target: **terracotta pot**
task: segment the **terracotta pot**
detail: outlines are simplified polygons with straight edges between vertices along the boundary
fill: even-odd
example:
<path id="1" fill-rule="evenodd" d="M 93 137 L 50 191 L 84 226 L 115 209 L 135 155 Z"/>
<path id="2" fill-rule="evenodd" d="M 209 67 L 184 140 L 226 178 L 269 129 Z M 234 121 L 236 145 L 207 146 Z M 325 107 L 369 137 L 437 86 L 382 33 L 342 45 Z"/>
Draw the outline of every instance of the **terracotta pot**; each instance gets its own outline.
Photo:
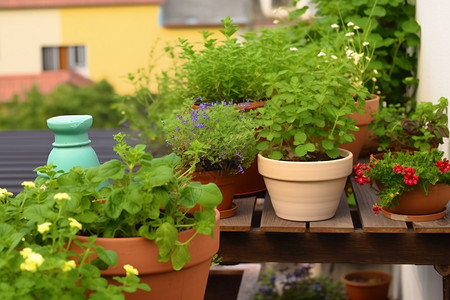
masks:
<path id="1" fill-rule="evenodd" d="M 204 172 L 194 172 L 192 177 L 192 181 L 197 181 L 203 184 L 211 183 L 215 183 L 218 187 L 222 193 L 223 198 L 222 202 L 218 205 L 217 209 L 219 210 L 221 218 L 231 217 L 231 216 L 235 215 L 237 207 L 233 202 L 236 185 L 237 176 L 224 171 L 208 171 Z"/>
<path id="2" fill-rule="evenodd" d="M 125 295 L 127 300 L 141 300 L 145 299 L 152 300 L 167 299 L 194 300 L 203 299 L 206 288 L 212 258 L 217 252 L 219 248 L 220 224 L 220 220 L 218 211 L 216 211 L 216 222 L 214 230 L 214 237 L 198 234 L 190 243 L 189 251 L 191 256 L 190 262 L 183 267 L 180 271 L 174 271 L 170 262 L 162 263 L 157 261 L 158 249 L 154 242 L 142 237 L 126 238 L 97 238 L 96 244 L 103 246 L 106 249 L 115 251 L 119 257 L 116 266 L 108 268 L 107 270 L 101 272 L 102 276 L 112 282 L 116 282 L 111 278 L 114 276 L 125 276 L 127 272 L 122 268 L 126 264 L 130 264 L 138 270 L 141 281 L 148 284 L 152 288 L 150 292 L 139 290 L 135 293 Z M 194 230 L 192 229 L 178 233 L 181 241 L 186 241 L 194 234 Z M 78 239 L 83 242 L 87 242 L 87 237 L 79 236 Z M 76 251 L 76 246 L 72 243 L 71 250 Z"/>
<path id="3" fill-rule="evenodd" d="M 440 212 L 444 210 L 450 198 L 450 185 L 444 184 L 438 184 L 429 187 L 428 191 L 428 195 L 425 195 L 419 186 L 415 186 L 413 190 L 403 193 L 400 198 L 398 206 L 394 206 L 388 209 L 388 211 L 393 213 L 405 215 L 423 215 L 434 214 Z"/>
<path id="4" fill-rule="evenodd" d="M 348 300 L 388 300 L 388 295 L 389 287 L 392 277 L 389 273 L 373 270 L 362 270 L 346 274 L 343 278 L 344 284 L 345 282 L 347 292 Z"/>
<path id="5" fill-rule="evenodd" d="M 340 145 L 340 149 L 341 148 L 351 151 L 353 154 L 353 164 L 355 165 L 362 149 L 368 138 L 368 126 L 375 118 L 371 115 L 378 111 L 380 98 L 378 95 L 372 94 L 373 98 L 365 101 L 365 113 L 361 114 L 361 115 L 355 112 L 349 116 L 356 121 L 356 126 L 360 127 L 358 132 L 351 132 L 355 135 L 355 140 L 350 143 Z"/>
<path id="6" fill-rule="evenodd" d="M 332 218 L 335 214 L 348 177 L 352 172 L 352 154 L 349 150 L 340 149 L 340 153 L 343 158 L 328 161 L 304 162 L 279 161 L 266 158 L 258 153 L 258 165 L 259 171 L 264 177 L 265 183 L 273 205 L 276 215 L 281 218 L 294 221 L 316 221 Z"/>
<path id="7" fill-rule="evenodd" d="M 265 191 L 266 189 L 263 176 L 258 172 L 258 168 L 257 157 L 248 169 L 246 169 L 244 173 L 236 175 L 237 177 L 236 189 L 234 195 L 236 196 L 240 196 L 253 195 Z"/>

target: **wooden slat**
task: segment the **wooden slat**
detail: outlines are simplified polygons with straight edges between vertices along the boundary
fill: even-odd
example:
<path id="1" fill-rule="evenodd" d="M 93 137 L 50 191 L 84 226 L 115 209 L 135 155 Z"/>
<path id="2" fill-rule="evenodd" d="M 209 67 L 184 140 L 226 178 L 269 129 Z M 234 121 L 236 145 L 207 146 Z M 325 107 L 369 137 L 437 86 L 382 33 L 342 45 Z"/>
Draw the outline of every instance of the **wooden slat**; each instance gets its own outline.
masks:
<path id="1" fill-rule="evenodd" d="M 420 233 L 450 233 L 450 203 L 448 203 L 447 206 L 446 216 L 444 218 L 437 220 L 433 221 L 421 222 L 413 222 L 412 225 L 415 232 Z"/>
<path id="2" fill-rule="evenodd" d="M 236 214 L 232 217 L 226 218 L 220 220 L 220 231 L 238 231 L 243 232 L 250 231 L 254 208 L 256 200 L 256 196 L 250 196 L 252 197 L 238 198 L 234 199 L 233 201 L 237 206 Z"/>
<path id="3" fill-rule="evenodd" d="M 294 221 L 290 221 L 282 219 L 276 216 L 274 209 L 271 202 L 270 197 L 267 192 L 264 201 L 264 205 L 261 219 L 261 223 L 260 227 L 261 231 L 268 232 L 306 232 L 306 222 Z"/>
<path id="4" fill-rule="evenodd" d="M 375 192 L 371 186 L 367 184 L 362 186 L 356 183 L 352 175 L 351 177 L 351 181 L 356 201 L 358 208 L 362 226 L 364 232 L 381 233 L 398 233 L 407 232 L 407 226 L 405 222 L 401 221 L 397 221 L 386 218 L 380 213 L 375 217 L 373 210 L 373 206 L 379 199 Z"/>
<path id="5" fill-rule="evenodd" d="M 327 220 L 321 221 L 310 222 L 309 229 L 310 232 L 344 233 L 349 233 L 354 231 L 354 227 L 350 211 L 345 193 L 343 193 L 341 197 L 339 205 L 336 213 L 333 218 Z"/>

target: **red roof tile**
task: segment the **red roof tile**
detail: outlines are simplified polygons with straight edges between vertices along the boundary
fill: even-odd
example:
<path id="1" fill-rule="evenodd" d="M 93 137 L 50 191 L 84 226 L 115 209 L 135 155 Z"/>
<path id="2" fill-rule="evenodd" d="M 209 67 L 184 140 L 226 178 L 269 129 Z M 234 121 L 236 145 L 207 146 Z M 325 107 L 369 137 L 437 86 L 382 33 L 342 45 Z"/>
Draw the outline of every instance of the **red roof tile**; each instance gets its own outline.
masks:
<path id="1" fill-rule="evenodd" d="M 38 74 L 16 75 L 0 75 L 0 101 L 9 101 L 16 93 L 22 101 L 25 92 L 30 90 L 36 84 L 42 93 L 48 93 L 55 89 L 59 84 L 66 83 L 78 86 L 84 86 L 92 84 L 92 81 L 75 72 L 66 70 L 62 70 L 58 71 L 47 71 Z"/>
<path id="2" fill-rule="evenodd" d="M 0 9 L 7 9 L 30 8 L 38 8 L 61 7 L 76 7 L 95 6 L 118 5 L 127 5 L 150 4 L 162 4 L 166 0 L 0 0 Z"/>

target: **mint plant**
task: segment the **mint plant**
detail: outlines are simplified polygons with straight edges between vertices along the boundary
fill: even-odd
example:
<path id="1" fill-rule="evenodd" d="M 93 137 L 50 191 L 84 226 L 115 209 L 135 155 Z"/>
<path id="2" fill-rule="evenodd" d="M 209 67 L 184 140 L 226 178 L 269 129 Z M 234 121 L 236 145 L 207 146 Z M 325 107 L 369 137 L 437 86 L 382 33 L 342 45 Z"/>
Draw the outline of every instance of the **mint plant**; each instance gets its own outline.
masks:
<path id="1" fill-rule="evenodd" d="M 338 145 L 353 141 L 354 137 L 351 131 L 358 131 L 354 121 L 347 116 L 356 110 L 355 99 L 359 101 L 359 108 L 364 107 L 364 101 L 368 93 L 363 87 L 355 87 L 349 77 L 341 75 L 348 73 L 353 67 L 351 61 L 347 59 L 341 60 L 334 59 L 328 54 L 321 51 L 321 45 L 311 44 L 305 47 L 286 49 L 286 56 L 282 72 L 266 74 L 267 81 L 266 94 L 270 99 L 263 108 L 259 109 L 258 121 L 261 126 L 259 130 L 258 138 L 264 138 L 257 146 L 263 155 L 273 159 L 296 161 L 305 160 L 327 160 L 339 157 Z"/>

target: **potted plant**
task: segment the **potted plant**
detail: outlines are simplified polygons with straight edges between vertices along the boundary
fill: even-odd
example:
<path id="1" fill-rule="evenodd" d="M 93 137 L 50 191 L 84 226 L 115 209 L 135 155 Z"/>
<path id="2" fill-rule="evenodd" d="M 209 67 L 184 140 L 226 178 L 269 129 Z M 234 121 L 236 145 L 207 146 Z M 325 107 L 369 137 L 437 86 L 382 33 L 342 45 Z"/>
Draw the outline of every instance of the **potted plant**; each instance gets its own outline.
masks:
<path id="1" fill-rule="evenodd" d="M 450 165 L 448 160 L 443 157 L 443 152 L 434 148 L 429 151 L 422 151 L 385 153 L 382 159 L 378 159 L 372 156 L 369 163 L 363 164 L 359 163 L 355 168 L 356 177 L 355 178 L 356 182 L 362 185 L 371 182 L 376 182 L 380 190 L 377 195 L 381 198 L 373 207 L 376 215 L 381 210 L 384 216 L 394 219 L 414 221 L 422 221 L 438 219 L 444 216 L 446 211 L 446 205 L 450 198 Z"/>
<path id="2" fill-rule="evenodd" d="M 0 189 L 0 293 L 3 299 L 54 299 L 70 297 L 71 299 L 105 299 L 124 299 L 123 292 L 132 293 L 139 289 L 146 291 L 151 290 L 147 284 L 141 283 L 132 265 L 117 265 L 118 268 L 125 268 L 122 276 L 114 276 L 110 282 L 100 276 L 100 270 L 117 264 L 117 255 L 112 251 L 95 244 L 95 235 L 84 242 L 76 241 L 76 234 L 83 227 L 79 222 L 63 213 L 68 204 L 65 195 L 58 193 L 48 193 L 42 181 L 36 182 L 26 181 L 22 183 L 24 191 L 14 197 L 5 189 Z M 76 253 L 70 251 L 68 245 L 75 242 L 80 250 Z M 94 252 L 98 253 L 98 258 L 94 260 L 86 259 Z"/>
<path id="3" fill-rule="evenodd" d="M 23 197 L 36 199 L 37 204 L 31 207 L 25 216 L 30 223 L 37 224 L 49 222 L 48 218 L 55 215 L 70 219 L 72 223 L 79 224 L 77 240 L 67 242 L 66 248 L 75 253 L 80 251 L 80 242 L 94 242 L 93 236 L 98 236 L 94 243 L 117 253 L 117 266 L 106 268 L 101 273 L 104 278 L 110 279 L 126 272 L 138 274 L 142 281 L 151 285 L 152 292 L 140 291 L 133 294 L 126 294 L 127 299 L 151 299 L 176 298 L 183 294 L 187 294 L 194 300 L 203 297 L 212 256 L 217 252 L 219 245 L 219 215 L 215 208 L 221 200 L 220 190 L 213 184 L 203 185 L 197 182 L 192 182 L 174 169 L 178 161 L 175 154 L 155 159 L 145 151 L 145 145 L 131 147 L 125 143 L 123 134 L 119 134 L 114 137 L 118 143 L 113 148 L 122 160 L 113 159 L 99 166 L 86 169 L 75 167 L 68 172 L 56 176 L 55 166 L 49 165 L 37 168 L 40 173 L 47 175 L 38 178 Z M 95 254 L 82 256 L 79 263 L 105 256 L 97 248 Z M 201 208 L 191 215 L 187 211 L 198 204 Z M 56 200 L 63 203 L 59 208 L 52 205 Z M 130 264 L 133 268 L 127 266 L 127 271 L 121 267 Z M 198 284 L 199 290 L 195 289 L 194 284 Z"/>
<path id="4" fill-rule="evenodd" d="M 356 300 L 387 300 L 389 288 L 392 278 L 390 274 L 386 272 L 375 270 L 362 270 L 356 271 L 344 275 L 343 280 L 346 286 L 347 295 L 349 299 Z"/>
<path id="5" fill-rule="evenodd" d="M 194 109 L 187 105 L 185 110 L 181 111 L 171 118 L 164 121 L 164 129 L 167 141 L 174 153 L 181 157 L 179 168 L 185 174 L 192 174 L 192 180 L 196 180 L 204 183 L 209 182 L 215 182 L 222 191 L 223 201 L 218 207 L 222 218 L 234 215 L 237 207 L 232 203 L 236 179 L 236 174 L 243 172 L 252 162 L 256 154 L 255 145 L 256 145 L 255 134 L 256 123 L 252 112 L 243 113 L 235 108 L 234 104 L 225 102 L 215 103 L 201 103 L 199 109 Z"/>
<path id="6" fill-rule="evenodd" d="M 311 271 L 313 264 L 302 264 L 293 270 L 287 268 L 277 271 L 272 269 L 268 269 L 260 275 L 258 292 L 254 296 L 254 300 L 279 300 L 286 299 L 307 300 L 318 299 L 341 300 L 345 300 L 344 287 L 341 282 L 333 282 L 331 279 L 324 276 L 312 276 Z"/>
<path id="7" fill-rule="evenodd" d="M 443 143 L 443 138 L 449 136 L 447 110 L 448 112 L 448 100 L 442 96 L 436 104 L 429 102 L 421 102 L 417 104 L 416 109 L 408 114 L 406 112 L 406 108 L 402 106 L 393 104 L 383 108 L 375 116 L 375 121 L 371 123 L 370 128 L 376 134 L 379 144 L 378 151 L 413 151 L 418 150 L 427 151 L 431 148 L 436 148 Z"/>
<path id="8" fill-rule="evenodd" d="M 350 151 L 339 149 L 339 145 L 351 142 L 354 138 L 352 131 L 358 131 L 354 120 L 348 117 L 356 110 L 355 97 L 360 101 L 364 100 L 367 92 L 354 86 L 346 74 L 352 63 L 348 60 L 338 61 L 332 58 L 330 53 L 322 53 L 320 45 L 312 44 L 301 48 L 287 49 L 284 71 L 267 75 L 268 83 L 267 92 L 271 99 L 259 112 L 258 120 L 261 126 L 258 137 L 266 140 L 259 143 L 257 147 L 261 152 L 258 156 L 258 170 L 263 176 L 276 213 L 280 217 L 290 220 L 309 221 L 326 219 L 334 216 L 348 175 L 352 172 L 352 155 Z"/>

